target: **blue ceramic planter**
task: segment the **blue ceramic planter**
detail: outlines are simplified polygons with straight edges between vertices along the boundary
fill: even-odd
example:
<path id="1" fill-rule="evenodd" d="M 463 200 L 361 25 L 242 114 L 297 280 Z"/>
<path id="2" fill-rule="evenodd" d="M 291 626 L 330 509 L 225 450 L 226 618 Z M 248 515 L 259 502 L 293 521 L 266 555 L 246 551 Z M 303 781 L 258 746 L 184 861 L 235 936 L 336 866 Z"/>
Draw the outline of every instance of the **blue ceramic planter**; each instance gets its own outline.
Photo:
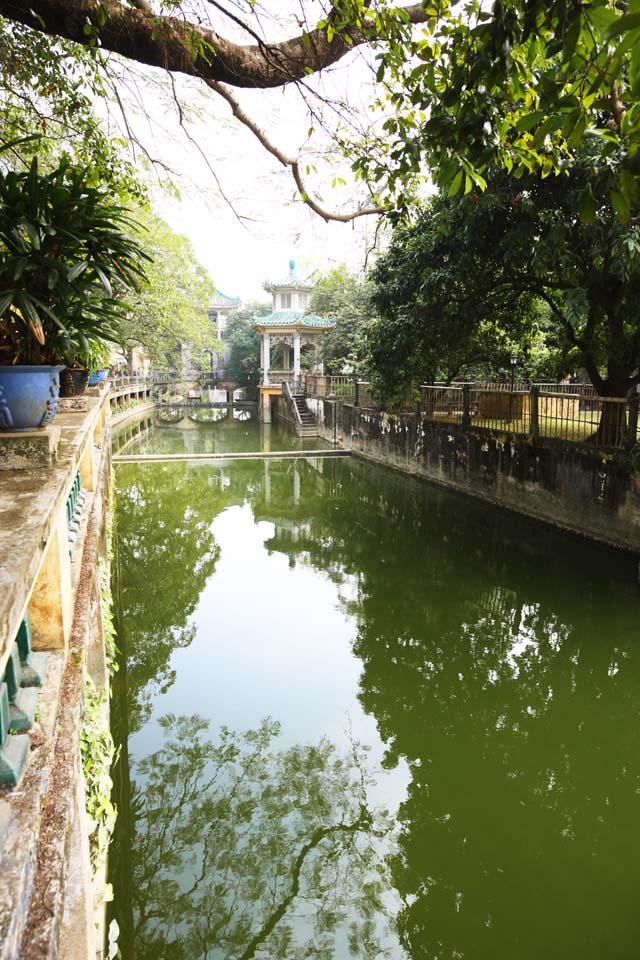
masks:
<path id="1" fill-rule="evenodd" d="M 59 373 L 63 366 L 0 366 L 0 430 L 27 430 L 45 426 L 52 421 L 56 413 L 59 390 Z"/>
<path id="2" fill-rule="evenodd" d="M 105 381 L 107 376 L 108 370 L 105 368 L 98 371 L 90 375 L 88 383 L 89 386 L 94 386 Z"/>

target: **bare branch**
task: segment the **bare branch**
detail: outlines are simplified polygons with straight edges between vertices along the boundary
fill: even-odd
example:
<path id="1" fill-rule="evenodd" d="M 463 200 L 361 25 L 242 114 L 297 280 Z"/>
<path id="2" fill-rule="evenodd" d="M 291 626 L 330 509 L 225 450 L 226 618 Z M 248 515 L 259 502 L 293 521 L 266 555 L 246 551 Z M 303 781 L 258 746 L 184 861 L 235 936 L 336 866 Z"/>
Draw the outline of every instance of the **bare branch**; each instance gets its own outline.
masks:
<path id="1" fill-rule="evenodd" d="M 326 209 L 310 195 L 305 185 L 298 159 L 288 156 L 268 138 L 267 134 L 249 117 L 231 92 L 222 84 L 216 81 L 208 80 L 207 85 L 228 103 L 235 117 L 246 127 L 250 130 L 264 148 L 277 159 L 280 164 L 291 171 L 301 196 L 306 205 L 327 222 L 332 221 L 347 223 L 363 216 L 378 215 L 385 212 L 384 207 L 376 206 L 363 208 L 344 214 L 335 213 Z"/>

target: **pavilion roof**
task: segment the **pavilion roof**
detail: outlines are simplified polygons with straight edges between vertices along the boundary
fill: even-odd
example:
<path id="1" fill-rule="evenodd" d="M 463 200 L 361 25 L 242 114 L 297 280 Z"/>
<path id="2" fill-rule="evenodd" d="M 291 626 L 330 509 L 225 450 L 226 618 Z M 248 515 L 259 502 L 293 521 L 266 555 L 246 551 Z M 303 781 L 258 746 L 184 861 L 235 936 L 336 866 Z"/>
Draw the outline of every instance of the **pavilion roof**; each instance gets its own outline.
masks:
<path id="1" fill-rule="evenodd" d="M 307 290 L 311 289 L 316 285 L 314 280 L 301 278 L 296 274 L 295 267 L 295 260 L 289 260 L 289 272 L 285 277 L 278 281 L 273 281 L 267 280 L 264 284 L 264 289 L 270 292 L 281 290 L 292 289 Z"/>
<path id="2" fill-rule="evenodd" d="M 211 304 L 211 308 L 222 307 L 239 306 L 241 303 L 241 297 L 230 297 L 217 289 L 212 298 Z"/>
<path id="3" fill-rule="evenodd" d="M 331 319 L 312 314 L 303 314 L 302 312 L 293 310 L 277 310 L 266 316 L 260 317 L 254 317 L 253 324 L 255 328 L 292 328 L 296 327 L 311 328 L 320 330 L 325 329 L 332 329 L 335 325 L 335 321 Z"/>

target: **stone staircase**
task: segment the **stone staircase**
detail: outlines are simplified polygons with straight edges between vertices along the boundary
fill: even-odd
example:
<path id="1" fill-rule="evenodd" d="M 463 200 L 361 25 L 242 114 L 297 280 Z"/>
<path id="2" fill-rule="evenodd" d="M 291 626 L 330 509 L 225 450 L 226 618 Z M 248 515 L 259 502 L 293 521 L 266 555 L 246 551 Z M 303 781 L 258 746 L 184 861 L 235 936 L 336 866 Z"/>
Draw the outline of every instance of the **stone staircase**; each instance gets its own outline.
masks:
<path id="1" fill-rule="evenodd" d="M 292 394 L 292 398 L 293 402 L 297 408 L 301 422 L 296 424 L 298 435 L 304 437 L 313 437 L 318 436 L 318 432 L 314 416 L 308 409 L 306 405 L 304 396 L 301 392 L 300 394 Z"/>

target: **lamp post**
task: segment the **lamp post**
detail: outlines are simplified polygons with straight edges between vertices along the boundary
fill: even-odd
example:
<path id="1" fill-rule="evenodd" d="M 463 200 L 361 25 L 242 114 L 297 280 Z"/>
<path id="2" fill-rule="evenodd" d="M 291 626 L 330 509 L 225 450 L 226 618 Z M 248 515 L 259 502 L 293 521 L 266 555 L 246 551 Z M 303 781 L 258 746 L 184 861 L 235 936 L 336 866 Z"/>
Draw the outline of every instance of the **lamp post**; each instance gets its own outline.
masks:
<path id="1" fill-rule="evenodd" d="M 513 416 L 513 399 L 515 376 L 515 372 L 518 360 L 517 354 L 512 352 L 510 356 L 511 374 L 510 396 L 509 403 L 509 415 L 508 422 L 511 423 Z"/>

